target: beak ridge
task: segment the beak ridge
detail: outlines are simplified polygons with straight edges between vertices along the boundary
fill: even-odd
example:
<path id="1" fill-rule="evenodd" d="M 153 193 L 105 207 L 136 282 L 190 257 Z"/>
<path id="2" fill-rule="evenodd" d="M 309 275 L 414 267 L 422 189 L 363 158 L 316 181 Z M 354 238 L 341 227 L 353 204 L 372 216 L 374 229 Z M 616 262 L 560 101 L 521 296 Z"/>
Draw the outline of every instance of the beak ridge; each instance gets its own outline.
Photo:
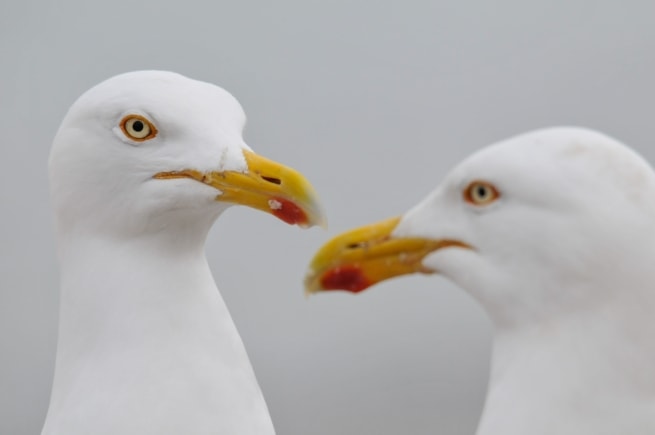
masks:
<path id="1" fill-rule="evenodd" d="M 325 213 L 319 201 L 317 193 L 307 179 L 297 171 L 247 150 L 242 150 L 247 164 L 247 170 L 243 172 L 231 171 L 202 172 L 191 169 L 158 173 L 153 177 L 159 179 L 182 178 L 190 178 L 213 187 L 220 191 L 217 200 L 251 207 L 272 214 L 287 223 L 305 228 L 316 226 L 327 228 L 327 221 Z"/>
<path id="2" fill-rule="evenodd" d="M 471 249 L 469 245 L 455 240 L 441 239 L 436 240 L 416 237 L 392 237 L 392 233 L 402 219 L 397 217 L 351 230 L 341 234 L 329 241 L 315 254 L 305 278 L 305 292 L 311 294 L 329 290 L 344 290 L 354 293 L 358 293 L 379 282 L 401 275 L 416 273 L 430 274 L 437 272 L 423 265 L 422 261 L 429 254 L 439 249 L 453 246 Z"/>

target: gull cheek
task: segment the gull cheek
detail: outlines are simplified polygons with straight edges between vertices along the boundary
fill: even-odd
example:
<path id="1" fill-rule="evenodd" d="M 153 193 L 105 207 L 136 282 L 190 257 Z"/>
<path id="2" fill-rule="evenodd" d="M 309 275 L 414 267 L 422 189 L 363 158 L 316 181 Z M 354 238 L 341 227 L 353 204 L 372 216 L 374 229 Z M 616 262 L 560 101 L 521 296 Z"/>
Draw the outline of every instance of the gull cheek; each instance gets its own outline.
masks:
<path id="1" fill-rule="evenodd" d="M 423 261 L 424 266 L 434 270 L 438 273 L 459 284 L 463 281 L 470 281 L 473 276 L 478 274 L 481 268 L 479 254 L 473 250 L 454 246 L 438 250 L 425 257 Z"/>

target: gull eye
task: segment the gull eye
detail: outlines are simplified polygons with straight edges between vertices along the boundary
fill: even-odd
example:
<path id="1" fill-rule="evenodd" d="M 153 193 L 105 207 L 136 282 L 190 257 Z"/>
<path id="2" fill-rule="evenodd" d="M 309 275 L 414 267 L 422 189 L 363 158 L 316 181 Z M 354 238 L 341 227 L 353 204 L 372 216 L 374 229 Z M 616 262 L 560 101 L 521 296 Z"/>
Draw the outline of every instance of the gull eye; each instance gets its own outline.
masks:
<path id="1" fill-rule="evenodd" d="M 490 204 L 500 197 L 498 190 L 490 183 L 482 181 L 474 181 L 468 185 L 464 192 L 464 199 L 469 203 L 478 206 L 485 206 Z"/>
<path id="2" fill-rule="evenodd" d="M 157 133 L 157 130 L 153 124 L 146 118 L 140 115 L 127 115 L 122 120 L 120 124 L 121 129 L 126 136 L 131 139 L 137 141 L 143 141 L 151 139 L 155 137 Z"/>

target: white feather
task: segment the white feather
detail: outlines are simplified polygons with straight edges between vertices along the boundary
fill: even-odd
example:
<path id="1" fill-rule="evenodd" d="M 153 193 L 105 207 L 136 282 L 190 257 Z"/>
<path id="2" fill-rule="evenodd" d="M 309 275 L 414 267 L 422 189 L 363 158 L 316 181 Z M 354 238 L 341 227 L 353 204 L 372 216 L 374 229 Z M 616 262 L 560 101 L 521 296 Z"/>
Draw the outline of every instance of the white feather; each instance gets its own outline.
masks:
<path id="1" fill-rule="evenodd" d="M 200 170 L 246 170 L 242 149 L 247 148 L 240 134 L 246 119 L 237 101 L 221 88 L 171 73 L 151 71 L 125 74 L 106 81 L 87 92 L 71 107 L 54 141 L 50 162 L 51 189 L 56 218 L 61 275 L 61 308 L 55 379 L 43 435 L 151 435 L 210 434 L 268 435 L 275 433 L 267 408 L 241 340 L 215 284 L 204 255 L 204 242 L 211 225 L 227 205 L 214 200 L 218 191 L 203 184 L 183 179 L 160 182 L 151 178 L 156 172 L 194 168 Z M 123 116 L 131 112 L 148 116 L 160 131 L 155 139 L 141 143 L 131 142 L 116 127 Z"/>
<path id="2" fill-rule="evenodd" d="M 651 434 L 655 432 L 655 176 L 650 166 L 629 148 L 598 132 L 576 128 L 553 128 L 525 134 L 485 148 L 459 165 L 429 197 L 403 217 L 394 235 L 457 239 L 475 249 L 448 248 L 433 252 L 423 263 L 461 285 L 483 305 L 495 326 L 494 345 L 490 385 L 478 435 L 580 435 Z M 474 179 L 494 183 L 501 197 L 488 207 L 477 207 L 463 200 L 462 191 Z"/>

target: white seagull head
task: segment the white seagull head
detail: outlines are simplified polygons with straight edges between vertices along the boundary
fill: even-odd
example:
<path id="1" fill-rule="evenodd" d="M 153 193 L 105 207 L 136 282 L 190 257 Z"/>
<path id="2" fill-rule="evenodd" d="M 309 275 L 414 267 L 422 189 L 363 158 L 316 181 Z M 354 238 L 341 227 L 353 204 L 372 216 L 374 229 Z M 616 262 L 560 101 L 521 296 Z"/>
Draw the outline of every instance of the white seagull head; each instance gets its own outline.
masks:
<path id="1" fill-rule="evenodd" d="M 312 187 L 298 172 L 256 155 L 243 140 L 242 133 L 246 120 L 243 110 L 235 98 L 220 87 L 169 72 L 155 71 L 141 71 L 123 74 L 109 79 L 83 94 L 69 110 L 55 138 L 50 159 L 51 192 L 60 231 L 79 230 L 127 236 L 145 232 L 158 232 L 171 225 L 193 225 L 207 228 L 229 204 L 242 204 L 269 212 L 289 223 L 307 226 L 324 224 L 323 213 Z"/>
<path id="2" fill-rule="evenodd" d="M 655 217 L 655 174 L 641 157 L 615 140 L 597 132 L 579 128 L 551 128 L 524 134 L 485 148 L 459 164 L 426 199 L 403 216 L 347 232 L 327 243 L 314 258 L 305 282 L 308 292 L 342 289 L 358 292 L 382 280 L 407 273 L 440 273 L 457 283 L 480 301 L 497 325 L 517 325 L 586 308 L 597 302 L 619 297 L 626 287 L 655 274 L 649 264 L 654 252 L 652 240 Z"/>

